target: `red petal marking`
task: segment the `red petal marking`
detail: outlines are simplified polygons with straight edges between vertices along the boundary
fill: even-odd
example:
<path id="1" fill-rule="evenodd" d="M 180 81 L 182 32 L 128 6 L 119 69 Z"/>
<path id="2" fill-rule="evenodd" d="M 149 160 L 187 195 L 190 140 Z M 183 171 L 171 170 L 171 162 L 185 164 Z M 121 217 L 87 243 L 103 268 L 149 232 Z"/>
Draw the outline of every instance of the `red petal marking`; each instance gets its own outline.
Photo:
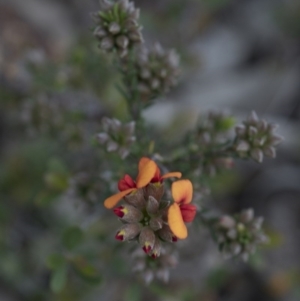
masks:
<path id="1" fill-rule="evenodd" d="M 125 196 L 131 192 L 137 189 L 133 188 L 132 188 L 120 192 L 111 196 L 104 201 L 104 205 L 107 209 L 111 209 Z"/>
<path id="2" fill-rule="evenodd" d="M 147 254 L 152 250 L 151 245 L 150 245 L 146 243 L 145 244 L 143 247 L 144 252 Z"/>
<path id="3" fill-rule="evenodd" d="M 175 182 L 173 182 L 171 190 L 172 190 L 172 195 L 175 202 L 179 204 L 187 204 L 191 202 L 192 201 L 193 193 L 193 187 L 191 181 L 187 180 L 179 180 Z"/>
<path id="4" fill-rule="evenodd" d="M 123 191 L 131 188 L 136 188 L 136 185 L 132 178 L 127 174 L 118 182 L 118 187 L 119 191 Z"/>
<path id="5" fill-rule="evenodd" d="M 158 167 L 159 166 L 157 166 L 155 174 L 151 180 L 151 183 L 155 183 L 163 181 L 162 180 L 160 170 Z"/>
<path id="6" fill-rule="evenodd" d="M 122 231 L 121 231 L 117 232 L 117 234 L 115 235 L 115 239 L 118 240 L 123 241 L 124 239 L 124 233 L 123 235 Z"/>
<path id="7" fill-rule="evenodd" d="M 192 222 L 194 219 L 197 211 L 197 207 L 193 205 L 189 204 L 184 204 L 180 206 L 180 209 L 182 216 L 184 222 Z"/>
<path id="8" fill-rule="evenodd" d="M 172 242 L 177 242 L 178 240 L 178 238 L 177 237 L 173 235 L 172 238 Z"/>
<path id="9" fill-rule="evenodd" d="M 118 207 L 113 209 L 113 210 L 116 215 L 121 218 L 124 216 L 124 210 L 123 212 L 124 207 L 122 206 Z"/>

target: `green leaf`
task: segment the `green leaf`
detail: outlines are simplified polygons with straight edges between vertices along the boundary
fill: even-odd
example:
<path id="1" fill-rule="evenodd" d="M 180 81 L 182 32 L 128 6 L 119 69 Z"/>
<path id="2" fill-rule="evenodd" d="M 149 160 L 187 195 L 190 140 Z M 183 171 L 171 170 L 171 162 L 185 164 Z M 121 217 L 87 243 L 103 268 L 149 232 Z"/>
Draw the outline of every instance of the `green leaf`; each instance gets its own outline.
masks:
<path id="1" fill-rule="evenodd" d="M 109 16 L 105 13 L 101 11 L 98 13 L 101 18 L 105 21 L 109 22 L 110 21 Z"/>
<path id="2" fill-rule="evenodd" d="M 50 269 L 55 270 L 61 268 L 66 262 L 65 258 L 60 254 L 51 254 L 47 259 L 47 267 Z"/>
<path id="3" fill-rule="evenodd" d="M 68 250 L 72 250 L 76 247 L 81 244 L 84 238 L 84 235 L 82 231 L 79 227 L 73 226 L 75 227 L 71 227 L 66 230 L 63 235 L 63 244 Z"/>
<path id="4" fill-rule="evenodd" d="M 119 5 L 117 2 L 113 7 L 113 11 L 112 11 L 115 21 L 119 22 L 118 23 L 120 22 L 119 9 Z"/>
<path id="5" fill-rule="evenodd" d="M 90 283 L 91 284 L 98 284 L 102 281 L 102 277 L 97 269 L 89 263 L 87 262 L 85 258 L 81 257 L 78 257 L 74 259 L 73 264 L 74 269 L 78 276 L 79 276 L 84 280 Z"/>
<path id="6" fill-rule="evenodd" d="M 58 269 L 53 272 L 51 276 L 50 282 L 50 286 L 51 290 L 55 293 L 59 293 L 64 287 L 66 283 L 67 277 L 67 265 L 63 265 Z"/>

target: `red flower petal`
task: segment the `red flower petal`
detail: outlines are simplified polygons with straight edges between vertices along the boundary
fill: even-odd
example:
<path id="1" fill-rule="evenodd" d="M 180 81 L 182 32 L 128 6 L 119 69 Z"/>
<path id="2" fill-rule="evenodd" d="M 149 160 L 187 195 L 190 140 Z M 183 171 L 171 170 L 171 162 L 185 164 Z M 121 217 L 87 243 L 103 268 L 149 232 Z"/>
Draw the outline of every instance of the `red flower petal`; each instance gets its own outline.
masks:
<path id="1" fill-rule="evenodd" d="M 184 204 L 180 206 L 180 209 L 182 216 L 184 222 L 192 222 L 194 219 L 197 211 L 197 207 L 193 205 L 189 204 Z"/>
<path id="2" fill-rule="evenodd" d="M 118 182 L 118 187 L 119 191 L 123 191 L 131 188 L 136 188 L 136 185 L 132 178 L 127 174 Z"/>

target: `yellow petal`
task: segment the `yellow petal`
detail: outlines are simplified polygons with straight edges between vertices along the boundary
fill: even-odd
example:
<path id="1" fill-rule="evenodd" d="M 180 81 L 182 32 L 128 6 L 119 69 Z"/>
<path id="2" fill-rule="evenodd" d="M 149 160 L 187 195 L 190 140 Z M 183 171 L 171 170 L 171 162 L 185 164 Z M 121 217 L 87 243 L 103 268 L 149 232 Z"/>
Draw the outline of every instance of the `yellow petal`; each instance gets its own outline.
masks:
<path id="1" fill-rule="evenodd" d="M 168 223 L 171 230 L 176 237 L 180 239 L 185 239 L 187 236 L 187 229 L 182 217 L 179 205 L 175 203 L 171 205 L 168 210 Z"/>
<path id="2" fill-rule="evenodd" d="M 125 190 L 113 195 L 105 200 L 104 202 L 104 206 L 108 209 L 112 209 L 122 198 L 131 192 L 137 189 L 135 188 L 131 188 L 126 190 Z"/>
<path id="3" fill-rule="evenodd" d="M 139 171 L 144 167 L 144 165 L 150 161 L 152 161 L 152 160 L 146 157 L 142 157 L 139 162 L 139 163 L 138 167 Z"/>
<path id="4" fill-rule="evenodd" d="M 161 178 L 163 179 L 175 177 L 176 178 L 181 178 L 182 175 L 181 172 L 172 172 L 168 173 L 162 176 Z"/>
<path id="5" fill-rule="evenodd" d="M 191 181 L 187 180 L 180 180 L 172 183 L 172 195 L 175 202 L 178 203 L 187 204 L 191 202 L 192 201 L 193 193 L 193 187 Z"/>
<path id="6" fill-rule="evenodd" d="M 156 172 L 157 166 L 155 162 L 147 158 L 145 159 L 148 159 L 148 162 L 143 162 L 141 167 L 139 167 L 139 173 L 136 180 L 136 184 L 137 188 L 141 188 L 144 187 L 150 183 L 150 182 L 153 178 Z M 141 161 L 143 159 L 142 157 Z"/>

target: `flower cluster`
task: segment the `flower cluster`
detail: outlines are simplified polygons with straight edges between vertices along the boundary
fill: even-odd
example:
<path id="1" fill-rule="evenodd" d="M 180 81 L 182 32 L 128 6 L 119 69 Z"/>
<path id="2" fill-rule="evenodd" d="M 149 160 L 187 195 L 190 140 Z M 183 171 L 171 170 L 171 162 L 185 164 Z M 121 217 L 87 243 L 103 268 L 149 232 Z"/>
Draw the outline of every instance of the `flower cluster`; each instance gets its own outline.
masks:
<path id="1" fill-rule="evenodd" d="M 233 167 L 234 163 L 232 158 L 225 151 L 226 144 L 229 140 L 229 130 L 234 126 L 234 118 L 231 116 L 222 112 L 216 112 L 212 111 L 205 115 L 201 115 L 198 120 L 196 129 L 191 134 L 189 146 L 190 153 L 197 155 L 199 164 L 198 166 L 200 174 L 205 174 L 209 176 L 213 176 L 223 169 L 229 169 Z"/>
<path id="2" fill-rule="evenodd" d="M 219 248 L 226 258 L 234 257 L 239 255 L 244 261 L 248 261 L 249 255 L 254 253 L 256 249 L 257 245 L 268 242 L 268 239 L 261 228 L 263 221 L 263 217 L 254 217 L 254 213 L 253 209 L 247 209 L 238 214 L 234 217 L 226 215 L 220 218 L 215 226 Z"/>
<path id="3" fill-rule="evenodd" d="M 115 237 L 119 241 L 137 240 L 146 254 L 150 255 L 153 259 L 159 257 L 162 251 L 162 242 L 174 242 L 178 239 L 185 239 L 187 236 L 187 229 L 185 223 L 193 221 L 196 213 L 196 206 L 191 205 L 193 188 L 190 180 L 179 180 L 172 183 L 172 195 L 174 200 L 173 204 L 169 201 L 163 199 L 164 189 L 163 179 L 174 177 L 181 178 L 181 172 L 173 172 L 162 175 L 156 163 L 148 158 L 144 157 L 139 161 L 139 172 L 135 181 L 127 174 L 119 181 L 118 186 L 120 192 L 106 199 L 104 203 L 105 207 L 113 210 L 123 223 L 123 225 L 118 231 Z M 118 207 L 114 208 L 119 202 L 123 197 L 125 203 Z"/>
<path id="4" fill-rule="evenodd" d="M 148 99 L 162 94 L 168 92 L 170 88 L 176 85 L 179 74 L 179 57 L 174 49 L 168 50 L 163 49 L 159 43 L 156 43 L 153 47 L 149 49 L 145 47 L 140 48 L 137 54 L 136 66 L 138 81 L 137 87 L 143 99 Z"/>
<path id="5" fill-rule="evenodd" d="M 274 133 L 277 128 L 277 125 L 267 123 L 264 119 L 260 120 L 257 115 L 253 110 L 248 118 L 248 119 L 241 124 L 236 127 L 236 137 L 235 141 L 234 148 L 238 155 L 243 158 L 251 158 L 260 163 L 263 161 L 264 155 L 268 157 L 275 158 L 276 156 L 276 151 L 275 147 L 283 141 L 283 137 L 282 137 Z"/>
<path id="6" fill-rule="evenodd" d="M 93 16 L 97 25 L 94 31 L 94 35 L 100 42 L 99 47 L 107 52 L 116 51 L 121 58 L 125 57 L 133 46 L 142 42 L 143 38 L 142 39 L 141 28 L 137 21 L 139 17 L 139 10 L 134 8 L 134 3 L 127 0 L 118 0 L 113 3 L 107 0 L 100 0 L 100 11 Z"/>
<path id="7" fill-rule="evenodd" d="M 156 260 L 148 256 L 144 257 L 144 252 L 140 249 L 136 249 L 132 254 L 133 262 L 133 266 L 132 270 L 137 273 L 142 280 L 147 284 L 151 283 L 155 278 L 164 282 L 168 282 L 170 273 L 170 269 L 176 266 L 178 261 L 175 255 L 168 250 L 163 249 L 160 256 Z"/>
<path id="8" fill-rule="evenodd" d="M 126 158 L 129 154 L 131 144 L 137 139 L 134 135 L 135 129 L 135 123 L 134 121 L 124 124 L 123 124 L 118 120 L 114 118 L 112 119 L 105 117 L 102 120 L 103 128 L 103 132 L 99 133 L 96 137 L 99 143 L 105 145 L 107 152 L 118 152 L 118 153 L 122 159 Z"/>
<path id="9" fill-rule="evenodd" d="M 227 138 L 225 134 L 233 127 L 234 123 L 234 119 L 232 116 L 228 115 L 223 112 L 211 111 L 206 115 L 202 115 L 199 119 L 197 124 L 196 135 L 196 140 L 200 146 L 215 145 L 223 142 Z"/>

